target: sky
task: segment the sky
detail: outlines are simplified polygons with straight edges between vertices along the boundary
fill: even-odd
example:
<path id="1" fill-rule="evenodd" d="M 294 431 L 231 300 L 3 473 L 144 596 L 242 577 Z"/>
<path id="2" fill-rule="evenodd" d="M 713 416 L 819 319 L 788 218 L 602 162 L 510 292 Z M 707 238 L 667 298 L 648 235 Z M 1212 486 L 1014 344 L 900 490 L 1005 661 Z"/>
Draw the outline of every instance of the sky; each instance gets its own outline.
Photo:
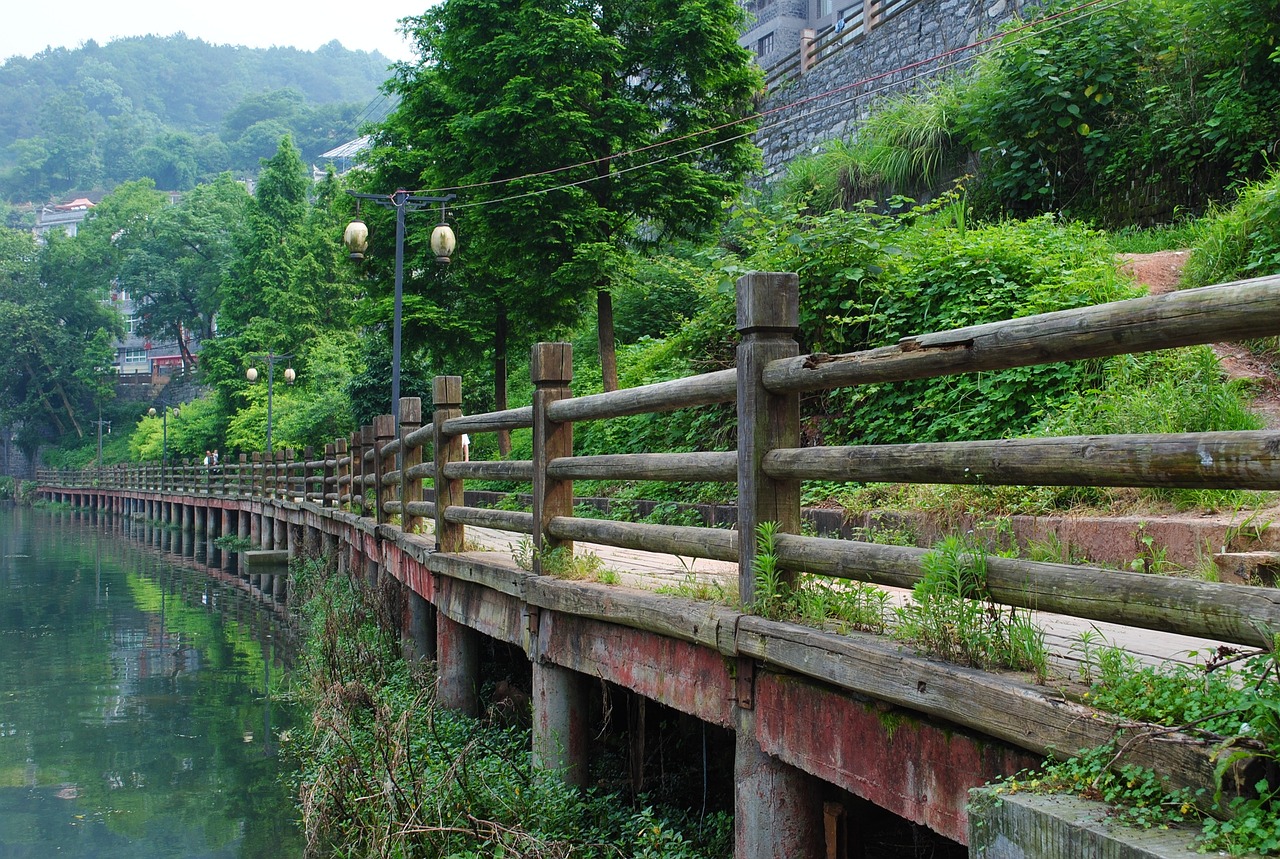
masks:
<path id="1" fill-rule="evenodd" d="M 310 0 L 306 3 L 275 0 L 116 0 L 60 0 L 48 6 L 39 2 L 17 2 L 7 5 L 0 28 L 0 61 L 15 56 L 29 57 L 49 47 L 76 48 L 91 38 L 102 45 L 116 38 L 151 34 L 166 36 L 179 32 L 215 44 L 232 44 L 253 47 L 289 46 L 311 51 L 335 38 L 349 49 L 377 50 L 392 60 L 409 60 L 413 56 L 409 43 L 396 31 L 399 18 L 421 14 L 433 0 L 366 0 L 352 3 L 333 0 Z"/>

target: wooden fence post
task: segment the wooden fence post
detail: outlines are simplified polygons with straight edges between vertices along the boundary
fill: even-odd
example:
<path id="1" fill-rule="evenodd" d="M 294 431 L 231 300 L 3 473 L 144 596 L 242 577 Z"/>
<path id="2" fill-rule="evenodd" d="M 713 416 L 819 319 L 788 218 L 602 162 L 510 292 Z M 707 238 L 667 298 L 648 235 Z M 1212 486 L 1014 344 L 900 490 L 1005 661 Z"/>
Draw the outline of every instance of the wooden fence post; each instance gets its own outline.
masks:
<path id="1" fill-rule="evenodd" d="M 573 545 L 571 541 L 558 540 L 546 534 L 546 528 L 552 518 L 559 516 L 573 516 L 573 481 L 549 479 L 546 471 L 548 463 L 556 458 L 573 456 L 573 423 L 555 423 L 546 416 L 550 403 L 572 396 L 570 386 L 573 376 L 571 343 L 538 343 L 533 346 L 531 356 L 531 377 L 535 388 L 533 399 L 533 516 L 534 523 L 533 544 L 533 572 L 542 575 L 542 556 L 549 551 L 560 548 L 567 555 L 572 555 Z"/>
<path id="2" fill-rule="evenodd" d="M 342 509 L 345 503 L 349 503 L 351 479 L 351 464 L 348 439 L 337 439 L 335 446 L 335 456 L 336 482 L 335 486 L 336 498 L 335 507 Z"/>
<path id="3" fill-rule="evenodd" d="M 798 276 L 793 273 L 750 273 L 737 279 L 737 329 L 742 336 L 737 352 L 739 591 L 743 606 L 749 610 L 757 596 L 754 568 L 759 523 L 776 522 L 781 533 L 800 533 L 800 482 L 796 480 L 776 480 L 766 477 L 760 469 L 764 455 L 772 449 L 799 447 L 799 393 L 776 395 L 765 390 L 761 376 L 768 362 L 798 355 L 799 349 L 794 337 L 798 328 Z"/>
<path id="4" fill-rule="evenodd" d="M 420 428 L 422 420 L 422 408 L 421 399 L 417 397 L 403 397 L 400 401 L 399 411 L 400 419 L 400 442 L 401 448 L 400 463 L 401 479 L 400 486 L 401 516 L 402 530 L 406 533 L 415 533 L 421 529 L 422 517 L 409 514 L 409 504 L 421 502 L 423 495 L 421 478 L 410 479 L 407 474 L 410 468 L 420 465 L 422 461 L 422 446 L 418 445 L 411 448 L 405 442 L 406 436 Z"/>
<path id="5" fill-rule="evenodd" d="M 391 486 L 385 483 L 385 476 L 389 470 L 385 448 L 395 437 L 395 416 L 388 414 L 376 416 L 373 423 L 374 437 L 374 445 L 373 466 L 376 506 L 375 514 L 377 523 L 385 523 L 388 518 L 386 503 L 392 499 Z"/>
<path id="6" fill-rule="evenodd" d="M 337 478 L 338 474 L 337 463 L 337 443 L 329 443 L 324 446 L 323 457 L 324 461 L 321 471 L 321 480 L 320 507 L 340 506 L 340 482 Z M 334 493 L 338 495 L 338 503 L 329 505 L 330 484 L 334 487 Z"/>
<path id="7" fill-rule="evenodd" d="M 464 527 L 459 524 L 446 522 L 445 513 L 449 506 L 462 506 L 464 502 L 464 486 L 462 480 L 445 478 L 444 467 L 446 463 L 463 460 L 461 437 L 445 435 L 442 428 L 445 421 L 462 415 L 461 376 L 438 376 L 433 379 L 433 430 L 436 473 L 435 482 L 436 526 L 436 542 L 438 551 L 449 552 L 461 552 L 465 543 Z"/>

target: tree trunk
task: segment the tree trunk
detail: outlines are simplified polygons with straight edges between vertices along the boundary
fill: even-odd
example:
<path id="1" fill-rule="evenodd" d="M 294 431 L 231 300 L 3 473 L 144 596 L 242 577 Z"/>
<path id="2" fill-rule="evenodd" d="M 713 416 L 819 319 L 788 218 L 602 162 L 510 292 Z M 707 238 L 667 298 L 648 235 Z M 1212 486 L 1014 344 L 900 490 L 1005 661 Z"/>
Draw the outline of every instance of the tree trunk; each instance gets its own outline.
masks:
<path id="1" fill-rule="evenodd" d="M 607 288 L 598 288 L 597 295 L 598 335 L 598 347 L 601 365 L 603 388 L 605 392 L 618 390 L 619 386 L 614 334 L 613 312 L 611 294 Z"/>
<path id="2" fill-rule="evenodd" d="M 494 362 L 495 410 L 504 412 L 508 407 L 508 316 L 504 306 L 500 306 L 498 310 L 495 333 Z M 511 454 L 511 436 L 509 430 L 500 430 L 497 435 L 499 453 L 503 458 Z"/>

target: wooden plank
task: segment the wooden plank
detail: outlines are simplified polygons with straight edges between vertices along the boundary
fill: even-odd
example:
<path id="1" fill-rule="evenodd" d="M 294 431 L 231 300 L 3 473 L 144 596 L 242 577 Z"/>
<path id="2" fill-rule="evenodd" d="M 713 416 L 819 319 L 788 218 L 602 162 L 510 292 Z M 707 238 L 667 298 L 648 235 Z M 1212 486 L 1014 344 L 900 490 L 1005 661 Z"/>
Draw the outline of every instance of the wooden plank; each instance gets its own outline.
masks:
<path id="1" fill-rule="evenodd" d="M 1173 787 L 1198 788 L 1215 784 L 1213 746 L 1209 741 L 1176 734 L 1142 737 L 1143 724 L 1120 722 L 1089 708 L 1072 703 L 1043 687 L 1033 686 L 1008 676 L 926 659 L 907 653 L 899 643 L 861 634 L 839 635 L 744 615 L 739 619 L 737 641 L 739 652 L 775 666 L 977 730 L 1039 754 L 1061 758 L 1073 756 L 1079 749 L 1096 747 L 1120 738 L 1131 743 L 1119 762 L 1143 765 L 1165 776 Z M 1239 772 L 1244 779 L 1261 764 L 1253 760 L 1242 764 Z M 1233 785 L 1226 785 L 1224 800 L 1229 800 Z"/>
<path id="2" fill-rule="evenodd" d="M 1280 589 L 1208 582 L 1091 567 L 1043 563 L 987 556 L 987 586 L 993 598 L 1000 603 L 1067 615 L 1254 646 L 1269 646 L 1271 630 L 1280 629 Z M 921 578 L 921 560 L 929 549 L 783 535 L 777 539 L 777 553 L 785 567 L 890 586 L 910 588 Z"/>
<path id="3" fill-rule="evenodd" d="M 564 613 L 618 624 L 655 633 L 721 650 L 722 644 L 733 639 L 722 636 L 722 630 L 732 632 L 740 614 L 728 608 L 707 603 L 610 585 L 562 580 L 546 576 L 532 577 L 526 582 L 525 599 L 532 605 Z"/>
<path id="4" fill-rule="evenodd" d="M 548 466 L 549 474 L 557 479 L 608 480 L 705 481 L 734 482 L 737 478 L 737 456 L 735 452 L 691 452 L 687 453 L 664 453 L 584 456 L 552 461 Z"/>
<path id="5" fill-rule="evenodd" d="M 609 392 L 562 400 L 549 407 L 548 416 L 550 420 L 560 422 L 576 422 L 648 413 L 659 413 L 692 406 L 732 402 L 736 394 L 736 371 L 731 369 L 670 381 Z"/>
<path id="6" fill-rule="evenodd" d="M 738 556 L 737 533 L 729 530 L 688 526 L 671 526 L 566 517 L 555 517 L 548 523 L 547 532 L 563 540 L 582 541 L 645 551 L 697 558 L 706 558 L 724 561 L 736 561 Z"/>
<path id="7" fill-rule="evenodd" d="M 934 377 L 983 370 L 994 370 L 1163 349 L 1174 347 L 1270 336 L 1280 333 L 1280 275 L 1074 309 L 904 338 L 895 345 L 840 355 L 815 354 L 773 361 L 764 371 L 764 385 L 772 392 L 818 391 L 836 387 Z"/>
<path id="8" fill-rule="evenodd" d="M 964 442 L 800 448 L 770 451 L 764 458 L 763 469 L 768 476 L 781 479 L 992 485 L 1021 485 L 1161 487 L 1280 490 L 1280 431 L 1251 431 L 1010 439 Z"/>

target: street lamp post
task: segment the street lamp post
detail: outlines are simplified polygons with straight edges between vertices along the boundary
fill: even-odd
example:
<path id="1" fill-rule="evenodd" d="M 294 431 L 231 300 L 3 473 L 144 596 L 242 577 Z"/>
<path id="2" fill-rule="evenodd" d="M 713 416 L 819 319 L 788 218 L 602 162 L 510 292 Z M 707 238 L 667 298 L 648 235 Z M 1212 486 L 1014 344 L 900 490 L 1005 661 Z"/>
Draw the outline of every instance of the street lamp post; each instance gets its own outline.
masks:
<path id="1" fill-rule="evenodd" d="M 180 413 L 179 407 L 174 407 L 164 407 L 162 411 L 162 469 L 161 478 L 163 487 L 167 470 L 167 419 L 171 411 L 176 420 Z M 148 410 L 148 416 L 155 417 L 157 414 L 157 409 L 153 407 Z M 100 442 L 101 438 L 99 432 L 99 458 L 101 458 L 101 451 Z"/>
<path id="2" fill-rule="evenodd" d="M 440 220 L 431 235 L 431 247 L 441 265 L 449 263 L 456 244 L 454 233 L 445 220 L 445 204 L 457 197 L 452 193 L 442 197 L 414 195 L 402 188 L 388 195 L 347 192 L 359 200 L 369 200 L 396 212 L 393 341 L 392 370 L 392 412 L 398 437 L 399 431 L 400 372 L 403 299 L 403 264 L 406 211 L 418 211 L 436 204 L 440 205 Z M 368 229 L 358 218 L 349 225 L 344 233 L 344 242 L 353 260 L 362 260 L 367 247 Z"/>
<path id="3" fill-rule="evenodd" d="M 267 382 L 268 392 L 266 438 L 266 453 L 270 456 L 273 452 L 272 441 L 274 365 L 278 361 L 286 361 L 292 358 L 293 354 L 277 354 L 270 351 L 266 353 L 260 353 L 248 356 L 251 362 L 266 360 L 268 371 Z M 259 374 L 256 367 L 250 366 L 246 371 L 246 378 L 251 383 L 256 382 Z M 284 372 L 284 378 L 288 384 L 292 384 L 296 379 L 296 371 L 291 367 L 287 367 Z"/>
<path id="4" fill-rule="evenodd" d="M 100 411 L 98 420 L 94 421 L 97 426 L 97 465 L 100 470 L 103 465 L 103 456 L 102 443 L 103 427 L 105 426 L 109 435 L 112 422 L 102 420 Z"/>

